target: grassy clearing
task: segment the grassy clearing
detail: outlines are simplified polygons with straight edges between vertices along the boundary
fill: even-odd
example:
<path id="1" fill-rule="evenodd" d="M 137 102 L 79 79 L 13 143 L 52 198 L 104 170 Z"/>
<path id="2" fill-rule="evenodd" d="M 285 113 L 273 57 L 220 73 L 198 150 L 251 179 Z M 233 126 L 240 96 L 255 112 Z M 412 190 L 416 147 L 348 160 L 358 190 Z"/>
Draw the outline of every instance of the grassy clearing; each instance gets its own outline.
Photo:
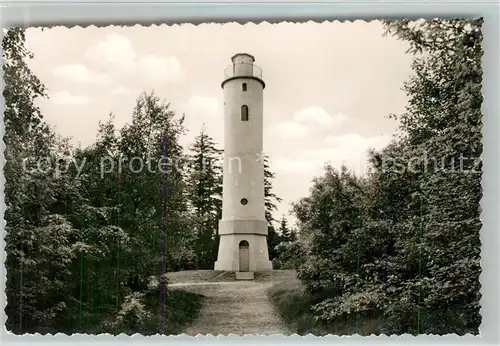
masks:
<path id="1" fill-rule="evenodd" d="M 167 274 L 168 279 L 170 284 L 181 283 L 187 283 L 210 282 L 218 282 L 235 281 L 234 273 L 230 272 L 209 270 L 190 270 L 192 271 L 187 271 L 171 272 Z"/>
<path id="2" fill-rule="evenodd" d="M 235 276 L 234 272 L 207 270 L 191 270 L 187 271 L 171 272 L 167 274 L 168 279 L 170 284 L 181 283 L 189 283 L 212 282 L 226 282 L 235 281 Z M 295 270 L 271 270 L 273 271 L 255 272 L 255 281 L 258 282 L 284 281 L 295 280 Z"/>
<path id="3" fill-rule="evenodd" d="M 296 278 L 296 274 L 295 270 L 271 270 L 273 271 L 255 272 L 255 281 L 258 282 L 270 282 L 277 281 L 275 282 L 286 281 L 293 281 L 297 280 Z"/>
<path id="4" fill-rule="evenodd" d="M 165 335 L 175 335 L 182 334 L 187 327 L 189 327 L 198 316 L 202 306 L 204 297 L 201 295 L 177 289 L 170 289 L 164 307 L 163 329 Z M 146 297 L 145 301 L 147 310 L 154 312 L 154 317 L 150 319 L 147 324 L 146 333 L 148 335 L 156 334 L 159 329 L 159 324 L 160 320 L 159 316 L 160 304 L 160 299 L 159 294 L 151 294 Z"/>
<path id="5" fill-rule="evenodd" d="M 301 283 L 296 280 L 287 282 L 285 281 L 271 287 L 268 291 L 268 297 L 271 302 L 284 321 L 293 332 L 302 335 L 312 334 L 318 336 L 323 336 L 328 334 L 339 335 L 349 335 L 358 334 L 363 335 L 380 334 L 383 321 L 379 318 L 368 318 L 370 317 L 359 318 L 356 316 L 349 320 L 337 321 L 331 324 L 324 324 L 316 321 L 310 307 L 321 301 L 319 300 L 322 298 L 313 296 L 305 290 Z"/>

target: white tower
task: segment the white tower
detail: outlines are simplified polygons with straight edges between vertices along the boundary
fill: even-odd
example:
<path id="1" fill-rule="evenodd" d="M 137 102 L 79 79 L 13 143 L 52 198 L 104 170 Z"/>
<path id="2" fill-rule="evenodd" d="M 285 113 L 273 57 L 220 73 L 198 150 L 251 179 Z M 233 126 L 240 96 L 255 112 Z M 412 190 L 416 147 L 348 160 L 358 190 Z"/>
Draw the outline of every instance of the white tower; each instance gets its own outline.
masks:
<path id="1" fill-rule="evenodd" d="M 264 181 L 264 166 L 262 158 L 263 146 L 263 90 L 265 86 L 260 68 L 252 63 L 256 60 L 252 55 L 242 53 L 232 56 L 233 64 L 226 69 L 224 79 L 221 85 L 224 95 L 224 118 L 225 132 L 223 186 L 223 204 L 222 217 L 219 223 L 219 230 L 220 240 L 217 260 L 214 270 L 233 271 L 259 271 L 272 270 L 272 264 L 269 258 L 267 245 L 268 223 L 265 216 Z"/>

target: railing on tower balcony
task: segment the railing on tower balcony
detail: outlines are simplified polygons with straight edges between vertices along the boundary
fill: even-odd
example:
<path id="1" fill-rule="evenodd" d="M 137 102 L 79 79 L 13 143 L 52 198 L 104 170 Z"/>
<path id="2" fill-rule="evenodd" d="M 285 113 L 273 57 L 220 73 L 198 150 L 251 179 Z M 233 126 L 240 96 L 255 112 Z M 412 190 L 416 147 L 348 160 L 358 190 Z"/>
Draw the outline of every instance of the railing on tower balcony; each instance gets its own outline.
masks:
<path id="1" fill-rule="evenodd" d="M 262 79 L 262 69 L 258 66 L 254 64 L 250 63 L 238 63 L 229 66 L 225 68 L 224 73 L 224 79 L 227 79 L 235 77 L 243 77 L 247 76 L 250 77 L 254 77 Z"/>

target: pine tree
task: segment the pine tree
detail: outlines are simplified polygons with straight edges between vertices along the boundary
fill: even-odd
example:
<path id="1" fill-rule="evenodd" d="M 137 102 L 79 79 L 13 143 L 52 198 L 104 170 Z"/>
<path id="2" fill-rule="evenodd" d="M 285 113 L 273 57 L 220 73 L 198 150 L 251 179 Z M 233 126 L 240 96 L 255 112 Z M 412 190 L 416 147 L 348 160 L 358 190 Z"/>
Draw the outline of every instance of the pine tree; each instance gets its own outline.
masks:
<path id="1" fill-rule="evenodd" d="M 270 224 L 276 221 L 273 214 L 277 209 L 277 204 L 281 203 L 282 199 L 277 196 L 273 193 L 273 179 L 275 178 L 275 174 L 271 170 L 269 160 L 269 156 L 264 154 L 264 181 L 265 203 L 266 212 L 265 215 L 266 219 Z"/>
<path id="2" fill-rule="evenodd" d="M 197 267 L 201 269 L 211 269 L 216 259 L 218 244 L 218 222 L 221 216 L 222 204 L 222 168 L 220 164 L 222 151 L 216 148 L 216 145 L 213 140 L 206 132 L 205 126 L 200 133 L 195 139 L 194 143 L 190 146 L 191 154 L 191 167 L 188 178 L 189 201 L 196 220 L 197 240 L 196 239 L 195 251 L 197 258 Z"/>
<path id="3" fill-rule="evenodd" d="M 268 236 L 267 240 L 268 246 L 269 256 L 271 260 L 277 256 L 276 247 L 280 242 L 280 238 L 278 233 L 277 233 L 274 225 L 275 219 L 273 214 L 277 209 L 277 204 L 283 200 L 276 196 L 272 191 L 273 187 L 272 182 L 276 175 L 271 171 L 269 161 L 269 156 L 264 154 L 264 181 L 265 203 L 265 217 L 269 224 L 268 227 Z"/>
<path id="4" fill-rule="evenodd" d="M 281 220 L 280 221 L 279 233 L 280 233 L 281 240 L 285 242 L 288 242 L 292 241 L 291 231 L 290 230 L 288 226 L 288 222 L 285 216 L 282 216 Z"/>

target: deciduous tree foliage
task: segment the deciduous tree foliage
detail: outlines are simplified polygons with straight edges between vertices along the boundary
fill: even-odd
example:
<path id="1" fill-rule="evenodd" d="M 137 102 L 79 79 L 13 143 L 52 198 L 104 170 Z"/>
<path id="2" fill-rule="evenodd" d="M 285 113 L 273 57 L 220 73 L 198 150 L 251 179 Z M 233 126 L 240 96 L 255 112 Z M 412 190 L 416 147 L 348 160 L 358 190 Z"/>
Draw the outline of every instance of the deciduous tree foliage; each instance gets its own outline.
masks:
<path id="1" fill-rule="evenodd" d="M 16 333 L 121 333 L 157 333 L 158 304 L 153 296 L 159 296 L 158 277 L 165 277 L 160 268 L 165 272 L 189 269 L 212 269 L 216 259 L 218 242 L 218 221 L 221 216 L 222 171 L 219 160 L 222 151 L 216 148 L 212 138 L 203 130 L 195 140 L 188 154 L 178 141 L 185 132 L 184 118 L 173 111 L 170 104 L 162 100 L 153 92 L 140 94 L 133 110 L 131 123 L 116 129 L 113 113 L 106 122 L 100 123 L 95 143 L 89 147 L 74 149 L 68 139 L 58 137 L 42 119 L 42 114 L 36 104 L 38 98 L 46 97 L 45 88 L 29 68 L 27 62 L 33 55 L 24 48 L 25 30 L 15 28 L 8 31 L 3 39 L 5 88 L 4 92 L 5 156 L 6 245 L 7 297 L 7 328 Z M 166 305 L 166 331 L 186 322 L 199 307 L 195 301 L 178 302 L 175 297 L 194 299 L 193 295 L 178 292 Z M 266 165 L 266 214 L 271 220 L 277 198 L 272 192 L 272 175 Z M 162 222 L 165 223 L 165 256 L 161 258 L 162 238 Z"/>
<path id="2" fill-rule="evenodd" d="M 3 39 L 5 91 L 5 121 L 6 165 L 4 171 L 6 179 L 6 257 L 7 281 L 6 285 L 8 329 L 17 333 L 32 332 L 46 333 L 55 331 L 68 332 L 78 329 L 83 305 L 81 278 L 81 262 L 86 254 L 97 259 L 109 258 L 110 237 L 113 242 L 121 239 L 125 245 L 128 239 L 119 227 L 110 227 L 106 220 L 108 213 L 106 209 L 92 206 L 88 198 L 80 189 L 80 180 L 75 175 L 58 173 L 56 165 L 69 159 L 74 154 L 67 142 L 55 135 L 41 119 L 41 114 L 35 102 L 37 98 L 44 97 L 44 88 L 26 65 L 26 60 L 32 56 L 24 48 L 24 31 L 20 29 L 10 29 Z M 99 242 L 90 243 L 91 238 L 99 238 Z"/>
<path id="3" fill-rule="evenodd" d="M 413 73 L 403 87 L 409 98 L 406 113 L 396 116 L 400 123 L 401 135 L 382 151 L 372 153 L 372 172 L 364 177 L 356 177 L 343 168 L 339 171 L 327 166 L 324 175 L 314 181 L 310 196 L 295 203 L 294 212 L 299 221 L 301 242 L 306 253 L 298 267 L 298 276 L 318 299 L 312 308 L 321 323 L 332 326 L 350 322 L 355 332 L 363 331 L 368 323 L 372 322 L 370 333 L 477 333 L 481 320 L 479 309 L 480 240 L 481 146 L 481 20 L 429 20 L 416 22 L 404 20 L 385 22 L 387 33 L 410 42 L 410 54 L 414 54 Z"/>
<path id="4" fill-rule="evenodd" d="M 208 134 L 202 130 L 187 155 L 178 140 L 184 132 L 183 117 L 176 114 L 170 105 L 151 92 L 138 96 L 130 124 L 117 129 L 112 116 L 100 126 L 94 146 L 75 150 L 66 139 L 58 137 L 43 121 L 35 100 L 45 97 L 45 88 L 26 65 L 31 54 L 24 48 L 24 30 L 11 28 L 3 38 L 4 62 L 5 185 L 7 329 L 17 333 L 132 332 L 154 327 L 150 320 L 157 314 L 150 303 L 152 276 L 162 276 L 160 260 L 165 260 L 166 271 L 208 268 L 215 259 L 217 246 L 217 222 L 220 217 L 221 173 L 216 158 L 221 154 Z M 357 332 L 365 331 L 369 324 L 373 333 L 477 333 L 481 320 L 479 312 L 481 160 L 481 20 L 429 20 L 416 23 L 404 20 L 385 23 L 387 32 L 409 42 L 414 56 L 413 73 L 403 87 L 409 98 L 406 113 L 397 116 L 402 134 L 383 150 L 372 153 L 372 172 L 360 178 L 344 168 L 325 167 L 324 175 L 314 180 L 310 195 L 296 202 L 293 209 L 298 222 L 298 240 L 282 219 L 281 230 L 275 230 L 273 213 L 280 200 L 272 191 L 273 175 L 265 158 L 266 219 L 270 222 L 268 243 L 271 257 L 281 265 L 297 268 L 298 276 L 314 296 L 312 308 L 319 322 L 329 327 L 347 323 Z M 165 222 L 166 256 L 160 259 L 161 225 Z M 55 169 L 69 163 L 68 170 Z"/>

